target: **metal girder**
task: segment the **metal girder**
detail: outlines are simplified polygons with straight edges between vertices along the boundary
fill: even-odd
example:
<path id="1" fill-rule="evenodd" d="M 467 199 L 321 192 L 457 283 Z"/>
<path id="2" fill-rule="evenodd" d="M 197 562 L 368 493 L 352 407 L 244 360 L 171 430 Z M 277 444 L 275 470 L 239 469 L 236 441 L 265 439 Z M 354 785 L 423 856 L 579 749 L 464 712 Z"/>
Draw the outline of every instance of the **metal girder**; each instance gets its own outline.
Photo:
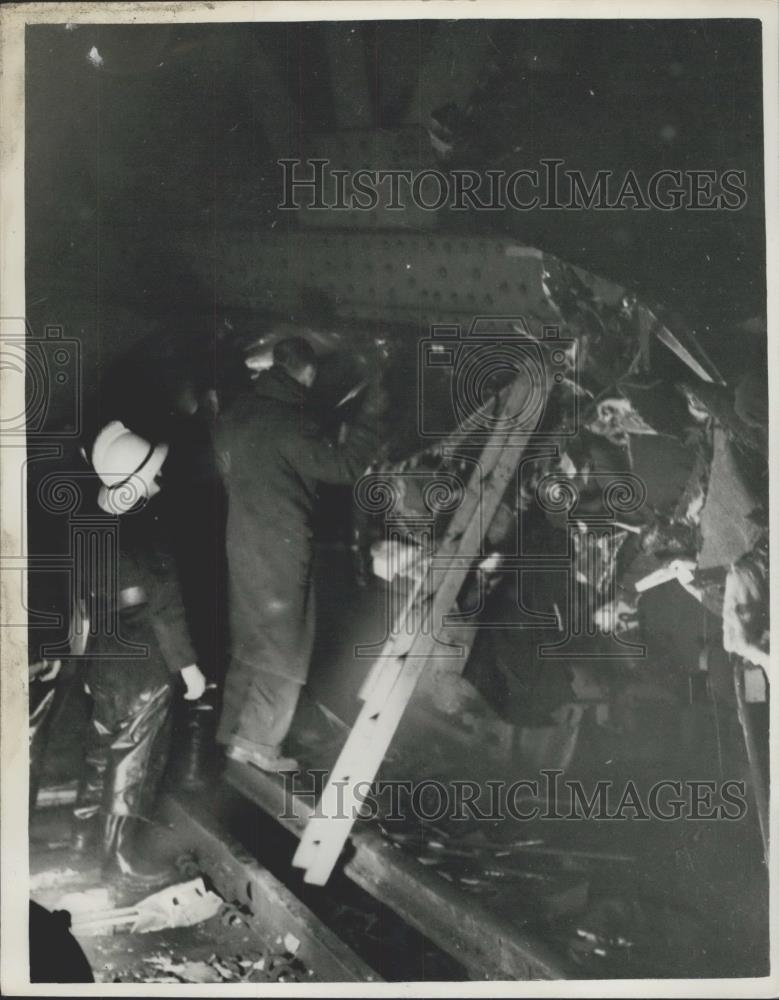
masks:
<path id="1" fill-rule="evenodd" d="M 459 324 L 467 331 L 475 317 L 523 317 L 534 333 L 559 318 L 544 289 L 543 270 L 556 262 L 539 251 L 509 238 L 387 232 L 317 232 L 294 230 L 277 235 L 231 234 L 230 239 L 216 249 L 213 260 L 204 256 L 201 242 L 189 248 L 192 268 L 208 283 L 215 282 L 214 295 L 222 305 L 296 314 L 308 292 L 331 300 L 336 316 L 345 320 L 381 320 L 427 328 L 432 324 Z M 613 300 L 623 291 L 607 282 L 598 282 L 597 292 Z"/>
<path id="2" fill-rule="evenodd" d="M 423 232 L 327 230 L 314 232 L 300 227 L 282 233 L 231 233 L 228 240 L 216 239 L 212 257 L 205 254 L 202 243 L 181 239 L 178 245 L 205 286 L 212 286 L 215 298 L 224 306 L 253 309 L 298 317 L 306 300 L 328 301 L 337 320 L 401 324 L 428 331 L 432 325 L 457 326 L 466 334 L 476 319 L 523 319 L 534 337 L 542 334 L 545 325 L 565 327 L 566 320 L 547 292 L 547 275 L 576 276 L 603 305 L 614 306 L 626 296 L 625 288 L 508 237 Z M 688 360 L 702 354 L 693 333 L 686 334 L 684 353 L 674 349 L 678 341 L 648 307 L 638 304 L 638 319 L 647 332 L 672 350 L 701 377 L 713 382 L 719 376 Z"/>

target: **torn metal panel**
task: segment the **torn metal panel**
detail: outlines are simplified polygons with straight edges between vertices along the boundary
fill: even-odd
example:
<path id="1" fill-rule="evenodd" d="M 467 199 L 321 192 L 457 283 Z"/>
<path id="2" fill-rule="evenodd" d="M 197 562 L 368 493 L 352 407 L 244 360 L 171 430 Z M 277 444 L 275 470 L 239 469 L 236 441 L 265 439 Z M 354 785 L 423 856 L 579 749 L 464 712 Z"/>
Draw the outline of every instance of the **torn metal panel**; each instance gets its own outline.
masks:
<path id="1" fill-rule="evenodd" d="M 736 655 L 768 672 L 770 668 L 769 643 L 769 567 L 767 539 L 763 539 L 755 548 L 736 562 L 730 569 L 726 578 L 723 605 L 723 645 L 726 651 Z"/>
<path id="2" fill-rule="evenodd" d="M 703 541 L 697 565 L 702 569 L 732 564 L 752 549 L 760 537 L 763 530 L 755 514 L 760 502 L 744 475 L 733 448 L 722 428 L 714 428 L 714 446 L 708 491 L 701 515 L 700 525 Z"/>
<path id="3" fill-rule="evenodd" d="M 694 424 L 683 396 L 676 386 L 667 380 L 649 375 L 634 374 L 620 380 L 617 387 L 621 396 L 630 401 L 631 407 L 647 425 L 657 433 L 683 439 Z"/>
<path id="4" fill-rule="evenodd" d="M 767 450 L 767 423 L 748 422 L 739 415 L 733 393 L 726 387 L 698 382 L 682 382 L 681 388 L 692 411 L 697 411 L 704 416 L 711 416 L 726 430 L 728 434 L 742 448 L 753 452 L 763 457 Z"/>
<path id="5" fill-rule="evenodd" d="M 683 333 L 679 331 L 672 333 L 664 324 L 659 324 L 655 332 L 658 339 L 693 371 L 700 378 L 705 382 L 725 385 L 725 381 L 692 332 Z"/>
<path id="6" fill-rule="evenodd" d="M 545 256 L 544 287 L 569 335 L 575 337 L 579 347 L 578 370 L 587 383 L 603 388 L 613 385 L 629 372 L 640 370 L 643 365 L 643 354 L 639 323 L 641 308 L 634 297 L 627 295 L 622 288 L 597 278 L 556 258 Z"/>

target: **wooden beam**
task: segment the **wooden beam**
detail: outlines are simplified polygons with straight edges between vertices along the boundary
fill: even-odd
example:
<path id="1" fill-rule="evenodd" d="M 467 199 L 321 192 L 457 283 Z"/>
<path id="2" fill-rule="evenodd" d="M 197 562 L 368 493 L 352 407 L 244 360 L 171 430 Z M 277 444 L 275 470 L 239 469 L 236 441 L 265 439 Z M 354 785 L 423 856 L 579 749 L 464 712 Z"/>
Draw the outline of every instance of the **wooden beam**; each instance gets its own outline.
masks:
<path id="1" fill-rule="evenodd" d="M 515 414 L 538 411 L 527 405 L 530 393 L 548 390 L 533 384 L 529 371 L 519 372 L 495 413 L 494 429 L 485 444 L 461 502 L 448 525 L 445 536 L 406 605 L 413 627 L 403 627 L 390 636 L 371 675 L 363 707 L 324 788 L 317 814 L 310 819 L 292 863 L 306 870 L 305 881 L 318 885 L 325 885 L 349 836 L 363 798 L 359 791 L 373 782 L 423 670 L 442 644 L 441 631 L 473 562 L 480 557 L 484 536 L 510 480 L 515 475 L 532 426 L 523 433 L 509 422 Z"/>
<path id="2" fill-rule="evenodd" d="M 353 834 L 354 855 L 343 867 L 344 874 L 465 967 L 471 979 L 521 981 L 577 978 L 578 973 L 572 963 L 554 951 L 522 927 L 522 901 L 518 898 L 513 919 L 501 918 L 473 896 L 468 896 L 386 841 L 377 831 L 363 827 Z M 224 775 L 227 783 L 279 821 L 285 828 L 299 836 L 313 813 L 313 805 L 284 785 L 278 776 L 269 775 L 247 765 L 229 761 Z"/>

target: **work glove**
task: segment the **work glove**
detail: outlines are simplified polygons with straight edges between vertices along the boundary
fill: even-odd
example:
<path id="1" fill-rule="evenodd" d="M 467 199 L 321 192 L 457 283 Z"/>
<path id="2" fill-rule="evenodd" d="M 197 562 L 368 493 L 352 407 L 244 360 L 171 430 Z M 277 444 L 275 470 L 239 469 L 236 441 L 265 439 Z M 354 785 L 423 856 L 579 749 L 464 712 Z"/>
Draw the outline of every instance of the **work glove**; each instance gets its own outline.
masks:
<path id="1" fill-rule="evenodd" d="M 199 699 L 203 694 L 206 688 L 206 680 L 203 673 L 197 664 L 192 664 L 181 669 L 180 673 L 184 682 L 186 689 L 184 696 L 185 700 L 192 701 Z"/>
<path id="2" fill-rule="evenodd" d="M 62 661 L 58 659 L 52 661 L 44 659 L 30 666 L 30 680 L 35 679 L 46 682 L 53 681 L 58 675 L 62 665 Z"/>

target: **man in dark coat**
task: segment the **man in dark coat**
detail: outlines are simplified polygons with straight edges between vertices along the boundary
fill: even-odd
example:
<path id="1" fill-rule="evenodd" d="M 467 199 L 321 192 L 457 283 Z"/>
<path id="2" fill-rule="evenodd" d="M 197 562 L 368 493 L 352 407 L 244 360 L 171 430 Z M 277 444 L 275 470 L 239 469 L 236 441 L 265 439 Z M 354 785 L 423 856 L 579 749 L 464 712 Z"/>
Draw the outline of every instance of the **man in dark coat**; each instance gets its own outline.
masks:
<path id="1" fill-rule="evenodd" d="M 223 416 L 216 438 L 227 480 L 229 496 L 227 539 L 231 641 L 231 661 L 225 684 L 218 738 L 230 757 L 272 771 L 295 767 L 294 761 L 281 755 L 281 744 L 288 731 L 301 690 L 307 679 L 314 634 L 312 559 L 312 516 L 318 482 L 351 485 L 365 470 L 376 451 L 377 437 L 364 412 L 342 445 L 326 440 L 307 399 L 316 374 L 316 357 L 310 344 L 302 338 L 291 338 L 275 344 L 272 367 L 260 373 L 250 389 Z"/>
<path id="2" fill-rule="evenodd" d="M 124 876 L 134 888 L 154 884 L 168 875 L 167 869 L 149 865 L 139 838 L 147 826 L 167 757 L 170 714 L 175 682 L 180 677 L 186 689 L 185 698 L 193 701 L 202 697 L 206 680 L 196 661 L 168 538 L 169 532 L 152 500 L 159 492 L 162 469 L 168 453 L 167 443 L 153 445 L 114 420 L 99 433 L 92 451 L 92 464 L 102 483 L 97 505 L 108 515 L 98 536 L 97 523 L 92 538 L 99 549 L 86 555 L 91 557 L 90 647 L 85 680 L 94 705 L 74 811 L 74 848 L 88 852 L 101 839 L 104 876 Z M 122 516 L 121 528 L 115 516 Z"/>

